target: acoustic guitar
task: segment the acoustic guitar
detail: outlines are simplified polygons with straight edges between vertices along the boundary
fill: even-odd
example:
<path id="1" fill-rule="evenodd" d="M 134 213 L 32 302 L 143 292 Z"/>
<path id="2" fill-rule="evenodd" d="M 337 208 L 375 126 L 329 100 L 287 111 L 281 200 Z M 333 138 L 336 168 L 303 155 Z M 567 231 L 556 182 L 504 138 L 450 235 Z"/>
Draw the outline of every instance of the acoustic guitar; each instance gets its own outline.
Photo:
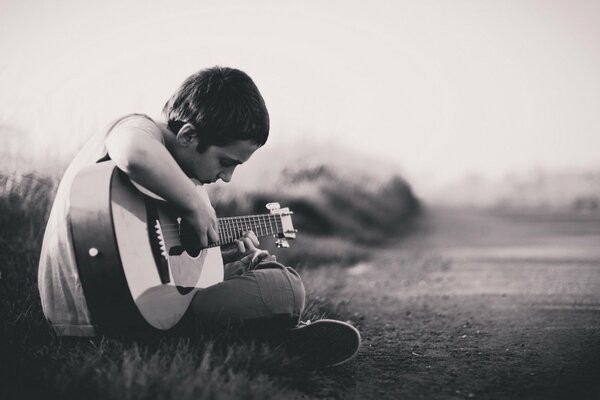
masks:
<path id="1" fill-rule="evenodd" d="M 181 320 L 196 291 L 223 281 L 223 262 L 219 246 L 232 243 L 250 229 L 259 237 L 275 235 L 278 247 L 288 247 L 287 239 L 296 238 L 291 218 L 292 212 L 276 203 L 267 204 L 270 213 L 218 219 L 219 241 L 208 248 L 199 248 L 196 234 L 169 204 L 128 179 L 127 175 L 118 169 L 111 160 L 82 169 L 74 179 L 70 193 L 69 220 L 78 270 L 82 286 L 94 324 L 107 333 L 124 333 L 151 328 L 162 330 L 170 329 Z M 200 194 L 209 197 L 203 185 L 197 185 Z"/>

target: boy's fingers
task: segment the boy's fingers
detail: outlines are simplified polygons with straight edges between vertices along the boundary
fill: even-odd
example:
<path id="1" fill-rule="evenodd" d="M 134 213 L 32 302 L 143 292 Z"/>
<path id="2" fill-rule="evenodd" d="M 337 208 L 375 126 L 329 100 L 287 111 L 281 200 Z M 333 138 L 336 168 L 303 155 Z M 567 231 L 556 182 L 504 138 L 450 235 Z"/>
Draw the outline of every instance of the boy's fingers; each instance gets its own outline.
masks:
<path id="1" fill-rule="evenodd" d="M 198 232 L 197 233 L 201 249 L 202 248 L 204 248 L 208 247 L 208 242 L 206 234 L 205 234 Z"/>
<path id="2" fill-rule="evenodd" d="M 208 242 L 212 243 L 216 243 L 219 241 L 219 237 L 217 232 L 215 228 L 213 226 L 209 226 L 208 231 L 207 229 Z"/>
<path id="3" fill-rule="evenodd" d="M 238 251 L 242 254 L 244 254 L 246 251 L 245 246 L 242 240 L 236 240 L 235 243 L 237 245 Z"/>
<path id="4" fill-rule="evenodd" d="M 260 244 L 258 239 L 254 232 L 251 230 L 244 232 L 244 234 L 243 236 L 248 238 L 249 239 L 250 239 L 254 246 L 258 246 Z"/>
<path id="5" fill-rule="evenodd" d="M 246 237 L 242 237 L 241 239 L 236 240 L 236 244 L 240 253 L 242 254 L 251 253 L 257 250 L 250 238 Z"/>
<path id="6" fill-rule="evenodd" d="M 256 251 L 256 248 L 253 242 L 250 238 L 243 238 L 242 240 L 245 245 L 246 249 L 247 252 L 251 252 L 252 253 Z"/>

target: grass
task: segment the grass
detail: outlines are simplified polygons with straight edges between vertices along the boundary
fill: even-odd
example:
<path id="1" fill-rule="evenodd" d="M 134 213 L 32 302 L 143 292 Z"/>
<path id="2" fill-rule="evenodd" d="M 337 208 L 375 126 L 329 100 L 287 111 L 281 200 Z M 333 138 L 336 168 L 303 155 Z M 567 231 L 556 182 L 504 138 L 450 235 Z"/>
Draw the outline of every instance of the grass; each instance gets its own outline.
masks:
<path id="1" fill-rule="evenodd" d="M 286 399 L 329 396 L 335 396 L 338 380 L 334 374 L 300 369 L 296 361 L 276 346 L 237 336 L 230 332 L 191 334 L 168 333 L 136 340 L 101 337 L 83 339 L 57 337 L 44 319 L 37 288 L 37 266 L 43 231 L 56 185 L 54 180 L 33 174 L 0 176 L 0 399 L 38 398 L 139 399 L 155 398 L 168 399 Z M 277 253 L 286 264 L 298 266 L 307 288 L 307 305 L 303 319 L 315 319 L 323 317 L 351 320 L 352 314 L 347 300 L 335 295 L 344 284 L 341 268 L 368 258 L 369 248 L 360 243 L 361 236 L 351 233 L 362 228 L 364 221 L 348 222 L 341 228 L 334 224 L 365 208 L 366 198 L 358 196 L 362 202 L 347 207 L 346 215 L 326 220 L 333 226 L 331 231 L 302 234 L 287 253 Z M 217 203 L 217 209 L 235 211 L 233 202 Z M 349 233 L 342 235 L 343 240 L 335 238 L 340 228 Z M 295 203 L 318 208 L 301 198 Z M 263 199 L 255 198 L 252 203 L 259 204 Z"/>

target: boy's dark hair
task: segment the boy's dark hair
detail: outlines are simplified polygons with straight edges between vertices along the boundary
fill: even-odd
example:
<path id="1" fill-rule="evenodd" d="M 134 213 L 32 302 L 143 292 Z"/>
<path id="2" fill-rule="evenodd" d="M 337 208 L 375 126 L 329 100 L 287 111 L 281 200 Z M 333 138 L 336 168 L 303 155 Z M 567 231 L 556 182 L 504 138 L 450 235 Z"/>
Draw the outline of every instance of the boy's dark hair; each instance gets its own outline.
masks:
<path id="1" fill-rule="evenodd" d="M 200 139 L 197 150 L 202 153 L 209 145 L 224 146 L 235 140 L 250 140 L 260 146 L 266 142 L 269 132 L 269 117 L 264 100 L 255 84 L 247 74 L 237 69 L 216 66 L 198 72 L 186 79 L 165 105 L 163 111 L 167 119 L 169 129 L 177 134 L 185 122 L 194 125 Z"/>

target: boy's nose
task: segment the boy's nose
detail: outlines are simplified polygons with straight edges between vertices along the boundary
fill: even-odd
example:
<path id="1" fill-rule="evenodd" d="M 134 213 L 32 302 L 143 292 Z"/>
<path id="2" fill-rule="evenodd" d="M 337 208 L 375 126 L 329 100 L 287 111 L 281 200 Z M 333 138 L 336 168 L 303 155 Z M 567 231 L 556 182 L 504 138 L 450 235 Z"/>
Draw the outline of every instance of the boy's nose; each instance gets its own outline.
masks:
<path id="1" fill-rule="evenodd" d="M 233 174 L 233 170 L 229 170 L 231 171 L 225 171 L 221 172 L 218 176 L 221 180 L 227 183 L 230 182 L 231 179 Z"/>

